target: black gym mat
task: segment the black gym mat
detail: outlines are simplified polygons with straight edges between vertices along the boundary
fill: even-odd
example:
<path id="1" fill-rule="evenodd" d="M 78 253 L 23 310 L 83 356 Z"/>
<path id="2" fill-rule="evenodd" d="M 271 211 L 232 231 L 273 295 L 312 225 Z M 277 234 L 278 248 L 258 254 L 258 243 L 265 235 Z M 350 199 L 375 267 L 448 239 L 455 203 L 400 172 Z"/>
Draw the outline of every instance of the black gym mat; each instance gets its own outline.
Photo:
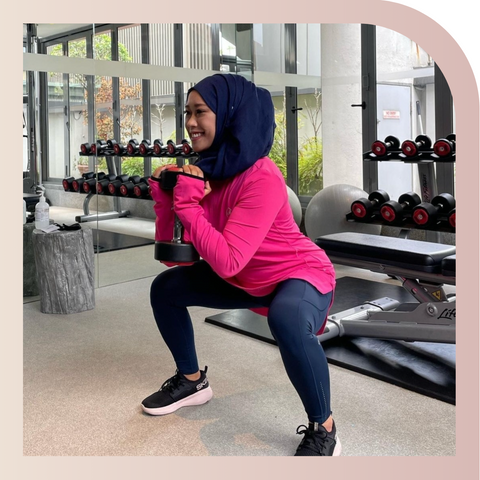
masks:
<path id="1" fill-rule="evenodd" d="M 99 253 L 125 249 L 137 247 L 154 244 L 154 240 L 145 238 L 97 229 L 92 229 L 93 234 L 94 252 Z"/>
<path id="2" fill-rule="evenodd" d="M 358 337 L 354 338 L 339 337 L 322 343 L 329 363 L 363 374 L 451 404 L 455 404 L 456 345 L 420 342 L 409 342 Z M 344 277 L 337 280 L 335 300 L 330 313 L 336 313 L 361 304 L 366 301 L 389 296 L 401 302 L 417 303 L 415 299 L 406 290 L 399 286 L 375 282 L 349 277 Z M 266 318 L 247 310 L 234 310 L 205 318 L 206 322 L 273 344 L 276 344 L 269 330 Z"/>

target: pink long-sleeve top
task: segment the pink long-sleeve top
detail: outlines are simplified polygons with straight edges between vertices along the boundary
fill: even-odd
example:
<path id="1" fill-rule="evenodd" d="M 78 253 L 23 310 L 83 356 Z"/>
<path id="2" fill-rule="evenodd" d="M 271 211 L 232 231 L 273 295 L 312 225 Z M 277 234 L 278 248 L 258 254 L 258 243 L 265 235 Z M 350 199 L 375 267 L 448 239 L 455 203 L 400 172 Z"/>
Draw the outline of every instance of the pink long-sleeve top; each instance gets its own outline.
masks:
<path id="1" fill-rule="evenodd" d="M 204 182 L 187 176 L 179 175 L 173 193 L 161 189 L 158 182 L 150 180 L 152 198 L 155 202 L 156 222 L 155 241 L 171 241 L 173 234 L 174 211 L 184 227 L 184 240 L 193 244 L 200 255 L 222 279 L 254 296 L 263 296 L 271 293 L 280 282 L 291 278 L 302 279 L 310 283 L 323 293 L 333 291 L 335 284 L 335 272 L 332 264 L 323 250 L 301 232 L 294 220 L 284 179 L 277 166 L 269 158 L 265 157 L 258 160 L 252 167 L 230 179 L 222 181 L 209 181 L 212 191 L 204 196 Z"/>

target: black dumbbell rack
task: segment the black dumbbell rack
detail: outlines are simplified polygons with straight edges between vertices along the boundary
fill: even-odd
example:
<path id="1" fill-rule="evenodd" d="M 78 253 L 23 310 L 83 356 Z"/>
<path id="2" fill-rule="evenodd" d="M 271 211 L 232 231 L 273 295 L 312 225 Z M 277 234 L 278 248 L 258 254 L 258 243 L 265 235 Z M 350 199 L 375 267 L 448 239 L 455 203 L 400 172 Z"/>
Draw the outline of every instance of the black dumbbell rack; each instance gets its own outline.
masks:
<path id="1" fill-rule="evenodd" d="M 408 211 L 403 214 L 401 222 L 390 223 L 382 218 L 380 214 L 380 207 L 376 213 L 371 217 L 363 220 L 356 217 L 350 212 L 346 214 L 347 221 L 359 223 L 368 223 L 394 227 L 398 227 L 404 229 L 419 229 L 428 231 L 437 232 L 455 233 L 456 228 L 449 225 L 449 214 L 447 213 L 441 214 L 437 216 L 436 223 L 428 225 L 419 225 L 413 221 L 412 215 L 413 211 Z"/>
<path id="2" fill-rule="evenodd" d="M 456 162 L 456 151 L 455 147 L 456 135 L 452 133 L 443 139 L 438 139 L 434 144 L 426 135 L 420 135 L 414 140 L 406 140 L 402 143 L 392 136 L 388 136 L 384 142 L 377 141 L 372 144 L 372 149 L 363 154 L 363 160 L 379 162 L 388 161 L 399 161 L 412 164 L 417 164 L 421 188 L 421 196 L 422 202 L 429 202 L 438 195 L 438 191 L 434 164 L 438 162 Z M 421 226 L 412 221 L 410 213 L 406 213 L 405 218 L 400 227 L 407 229 L 420 229 L 435 232 L 455 232 L 455 228 L 449 226 L 447 213 L 438 217 L 438 221 L 435 225 Z M 379 214 L 365 220 L 367 222 L 390 226 L 388 222 L 384 221 Z M 373 148 L 377 142 L 389 148 L 382 148 L 382 155 L 376 155 Z M 346 216 L 347 221 L 361 221 L 348 212 Z M 419 145 L 413 149 L 414 153 L 410 154 L 405 147 Z"/>
<path id="3" fill-rule="evenodd" d="M 92 144 L 86 143 L 81 145 L 79 156 L 87 156 L 104 157 L 107 161 L 107 169 L 108 175 L 116 175 L 116 168 L 113 160 L 115 157 L 170 158 L 175 161 L 180 165 L 186 159 L 196 159 L 197 155 L 186 140 L 182 140 L 181 144 L 177 145 L 173 140 L 168 140 L 165 145 L 161 140 L 157 139 L 150 145 L 150 141 L 145 139 L 139 142 L 135 139 L 131 139 L 125 146 L 113 139 L 107 141 L 99 140 Z M 130 215 L 130 211 L 120 209 L 119 198 L 142 199 L 152 200 L 149 195 L 138 196 L 131 194 L 113 195 L 115 211 L 95 214 L 90 214 L 89 207 L 90 201 L 98 191 L 84 191 L 83 188 L 79 188 L 79 192 L 86 195 L 83 205 L 84 214 L 75 218 L 77 222 L 83 222 L 112 219 L 124 217 Z M 82 175 L 81 180 L 85 181 L 94 178 L 101 181 L 101 175 L 107 175 L 103 172 L 99 172 L 98 175 L 93 172 L 89 172 Z M 64 187 L 65 191 L 72 191 L 65 186 L 65 182 L 72 181 L 77 179 L 64 179 Z M 126 178 L 122 184 L 127 182 L 131 183 L 132 179 Z M 125 188 L 124 192 L 131 192 L 131 188 Z"/>

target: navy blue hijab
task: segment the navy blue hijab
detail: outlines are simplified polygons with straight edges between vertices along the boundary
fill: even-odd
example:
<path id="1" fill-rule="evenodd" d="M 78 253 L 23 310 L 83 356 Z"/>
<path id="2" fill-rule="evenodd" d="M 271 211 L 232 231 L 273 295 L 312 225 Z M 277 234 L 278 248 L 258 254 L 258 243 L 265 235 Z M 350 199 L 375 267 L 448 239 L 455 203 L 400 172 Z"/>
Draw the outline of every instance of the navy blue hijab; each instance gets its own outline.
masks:
<path id="1" fill-rule="evenodd" d="M 199 93 L 207 105 L 216 115 L 216 132 L 212 145 L 206 150 L 199 153 L 199 160 L 195 163 L 204 173 L 206 178 L 214 180 L 222 180 L 232 177 L 253 165 L 258 159 L 268 155 L 273 144 L 275 124 L 274 107 L 270 94 L 266 89 L 258 87 L 241 76 L 233 74 L 215 74 L 202 80 L 189 90 L 188 95 L 193 89 Z"/>

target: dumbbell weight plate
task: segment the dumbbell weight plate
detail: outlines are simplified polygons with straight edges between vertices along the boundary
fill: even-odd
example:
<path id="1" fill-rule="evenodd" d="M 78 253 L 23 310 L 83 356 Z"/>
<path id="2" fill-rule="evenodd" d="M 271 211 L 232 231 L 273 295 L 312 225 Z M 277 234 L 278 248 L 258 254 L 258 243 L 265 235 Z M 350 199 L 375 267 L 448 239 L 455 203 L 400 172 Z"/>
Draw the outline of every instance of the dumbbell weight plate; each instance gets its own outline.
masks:
<path id="1" fill-rule="evenodd" d="M 434 153 L 440 157 L 445 157 L 451 155 L 454 149 L 452 142 L 446 139 L 440 139 L 435 142 L 433 149 Z"/>
<path id="2" fill-rule="evenodd" d="M 124 182 L 119 188 L 119 193 L 123 196 L 133 196 L 134 188 L 134 183 L 130 181 L 126 181 L 128 182 Z"/>
<path id="3" fill-rule="evenodd" d="M 161 171 L 160 176 L 160 185 L 163 190 L 172 190 L 175 186 L 177 182 L 178 174 L 184 171 L 180 168 L 172 167 Z"/>
<path id="4" fill-rule="evenodd" d="M 433 223 L 433 219 L 435 219 L 437 215 L 438 211 L 433 204 L 427 202 L 423 202 L 416 206 L 413 211 L 412 216 L 413 221 L 418 225 L 426 226 Z"/>
<path id="5" fill-rule="evenodd" d="M 441 193 L 433 198 L 431 202 L 433 206 L 442 206 L 441 211 L 445 213 L 449 212 L 455 208 L 456 204 L 455 198 L 450 194 L 448 193 Z"/>
<path id="6" fill-rule="evenodd" d="M 90 179 L 86 179 L 82 186 L 83 190 L 85 193 L 89 193 L 93 191 L 96 191 L 96 184 L 97 182 L 95 178 L 88 178 Z"/>
<path id="7" fill-rule="evenodd" d="M 372 201 L 377 202 L 379 206 L 386 202 L 390 200 L 389 194 L 386 192 L 382 190 L 376 190 L 369 195 L 368 199 Z"/>
<path id="8" fill-rule="evenodd" d="M 74 177 L 67 177 L 69 178 L 64 178 L 62 181 L 62 185 L 65 191 L 74 191 L 73 186 Z"/>
<path id="9" fill-rule="evenodd" d="M 198 253 L 192 244 L 186 243 L 164 242 L 155 242 L 155 248 L 154 259 L 161 261 L 166 261 L 176 263 L 185 263 L 198 261 L 200 257 Z"/>
<path id="10" fill-rule="evenodd" d="M 448 221 L 449 225 L 453 228 L 456 228 L 456 209 L 454 209 L 449 213 L 448 217 Z"/>
<path id="11" fill-rule="evenodd" d="M 424 135 L 418 135 L 416 138 L 415 142 L 417 143 L 421 143 L 422 144 L 419 148 L 419 150 L 423 151 L 430 150 L 432 146 L 432 142 L 430 138 L 428 136 Z"/>
<path id="12" fill-rule="evenodd" d="M 395 223 L 400 222 L 403 218 L 403 209 L 402 205 L 398 202 L 394 201 L 388 201 L 383 204 L 380 210 L 380 214 L 382 218 L 386 221 L 390 223 Z"/>
<path id="13" fill-rule="evenodd" d="M 364 219 L 367 215 L 369 207 L 370 209 L 371 202 L 366 198 L 362 198 L 355 200 L 351 205 L 351 212 L 354 217 L 360 219 Z"/>
<path id="14" fill-rule="evenodd" d="M 421 199 L 419 195 L 414 192 L 408 192 L 410 193 L 405 193 L 400 196 L 398 202 L 401 204 L 408 204 L 408 209 L 410 210 L 417 205 L 421 204 Z"/>
<path id="15" fill-rule="evenodd" d="M 388 148 L 391 150 L 399 150 L 400 148 L 400 141 L 397 137 L 393 136 L 387 136 L 385 139 L 385 143 L 389 143 L 392 145 Z"/>

